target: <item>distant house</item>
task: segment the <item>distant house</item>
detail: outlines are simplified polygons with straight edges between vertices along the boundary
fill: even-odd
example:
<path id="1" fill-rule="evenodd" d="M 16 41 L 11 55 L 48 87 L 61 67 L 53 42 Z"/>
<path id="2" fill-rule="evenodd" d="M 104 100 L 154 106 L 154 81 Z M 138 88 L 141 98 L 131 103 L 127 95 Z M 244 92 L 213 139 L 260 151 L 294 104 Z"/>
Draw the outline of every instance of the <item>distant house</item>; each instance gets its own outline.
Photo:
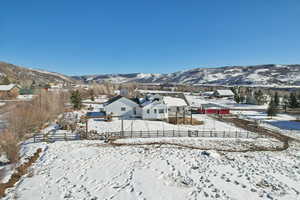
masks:
<path id="1" fill-rule="evenodd" d="M 112 116 L 119 117 L 141 117 L 141 109 L 137 100 L 135 99 L 131 99 L 121 96 L 116 96 L 112 98 L 109 101 L 104 104 L 104 110 L 108 116 L 108 114 L 111 114 Z"/>
<path id="2" fill-rule="evenodd" d="M 233 98 L 234 97 L 234 93 L 230 90 L 217 90 L 212 94 L 216 97 L 220 97 L 218 98 L 227 97 Z"/>
<path id="3" fill-rule="evenodd" d="M 0 85 L 0 98 L 3 99 L 9 99 L 16 98 L 19 94 L 20 89 L 18 85 L 14 84 L 11 84 L 7 85 Z"/>

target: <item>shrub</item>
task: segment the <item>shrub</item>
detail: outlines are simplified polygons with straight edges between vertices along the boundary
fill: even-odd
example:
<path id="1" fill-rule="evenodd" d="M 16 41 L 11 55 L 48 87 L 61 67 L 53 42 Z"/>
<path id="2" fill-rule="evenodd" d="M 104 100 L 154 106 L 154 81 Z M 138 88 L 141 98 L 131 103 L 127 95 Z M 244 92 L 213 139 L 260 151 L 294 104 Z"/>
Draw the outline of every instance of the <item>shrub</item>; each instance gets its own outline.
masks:
<path id="1" fill-rule="evenodd" d="M 6 131 L 0 134 L 0 147 L 3 152 L 4 152 L 8 159 L 10 163 L 16 163 L 19 159 L 19 147 L 18 143 L 19 143 L 17 138 L 15 135 L 8 131 Z"/>

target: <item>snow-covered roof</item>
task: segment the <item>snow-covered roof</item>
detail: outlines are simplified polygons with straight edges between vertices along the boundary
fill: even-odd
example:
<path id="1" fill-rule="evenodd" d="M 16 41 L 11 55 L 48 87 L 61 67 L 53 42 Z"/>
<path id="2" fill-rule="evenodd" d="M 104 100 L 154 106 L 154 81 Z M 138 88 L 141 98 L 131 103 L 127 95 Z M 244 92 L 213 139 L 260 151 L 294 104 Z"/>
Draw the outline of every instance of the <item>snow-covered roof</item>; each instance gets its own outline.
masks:
<path id="1" fill-rule="evenodd" d="M 234 96 L 234 93 L 230 90 L 217 90 L 215 91 L 219 94 L 217 95 L 224 96 Z"/>
<path id="2" fill-rule="evenodd" d="M 17 87 L 17 85 L 15 84 L 11 84 L 7 85 L 0 85 L 0 91 L 9 91 L 15 87 Z"/>
<path id="3" fill-rule="evenodd" d="M 184 99 L 178 98 L 167 96 L 166 95 L 163 99 L 163 100 L 165 103 L 166 104 L 169 106 L 187 106 L 187 104 Z"/>

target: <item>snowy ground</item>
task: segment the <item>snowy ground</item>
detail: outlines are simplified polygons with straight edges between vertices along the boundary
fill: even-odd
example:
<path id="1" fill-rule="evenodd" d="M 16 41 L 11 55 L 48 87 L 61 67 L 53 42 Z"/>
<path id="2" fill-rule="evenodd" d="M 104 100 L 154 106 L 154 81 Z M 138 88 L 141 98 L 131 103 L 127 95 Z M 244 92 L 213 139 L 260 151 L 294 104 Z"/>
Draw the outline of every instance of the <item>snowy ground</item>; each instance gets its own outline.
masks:
<path id="1" fill-rule="evenodd" d="M 151 199 L 155 200 L 206 199 L 279 199 L 287 200 L 300 198 L 300 163 L 299 144 L 292 147 L 288 151 L 277 152 L 229 153 L 220 153 L 213 151 L 208 151 L 209 155 L 204 155 L 202 150 L 182 149 L 166 146 L 114 147 L 106 146 L 96 141 L 77 141 L 75 142 L 57 142 L 50 144 L 28 144 L 26 149 L 30 152 L 41 146 L 44 150 L 43 155 L 32 168 L 28 176 L 23 178 L 8 194 L 4 199 L 34 200 L 41 199 L 53 200 L 66 199 L 74 200 L 81 199 Z M 218 145 L 218 141 L 214 141 L 214 145 Z"/>
<path id="2" fill-rule="evenodd" d="M 233 109 L 253 110 L 260 109 L 267 109 L 267 105 L 257 105 L 243 104 L 239 104 L 234 101 L 235 100 L 225 98 L 221 98 L 205 99 L 204 97 L 200 96 L 186 95 L 186 98 L 189 102 L 191 106 L 201 106 L 201 104 L 206 104 L 211 103 L 226 107 Z"/>
<path id="3" fill-rule="evenodd" d="M 137 119 L 127 120 L 123 120 L 124 126 L 124 131 L 131 131 L 131 129 L 134 131 L 145 131 L 168 130 L 191 130 L 208 131 L 212 130 L 221 131 L 246 131 L 229 124 L 218 121 L 206 115 L 196 114 L 192 117 L 200 121 L 202 121 L 205 123 L 202 125 L 174 125 L 166 122 L 160 121 L 153 121 Z M 115 119 L 111 122 L 106 122 L 100 119 L 90 119 L 88 123 L 88 130 L 96 130 L 98 133 L 113 132 L 121 131 L 121 120 Z"/>
<path id="4" fill-rule="evenodd" d="M 248 111 L 233 111 L 234 114 L 238 114 L 240 118 L 243 118 L 252 120 L 257 121 L 260 125 L 261 126 L 279 131 L 284 134 L 300 139 L 300 122 L 294 121 L 300 116 L 294 116 L 286 114 L 278 114 L 278 115 L 271 118 L 267 116 L 266 112 Z"/>

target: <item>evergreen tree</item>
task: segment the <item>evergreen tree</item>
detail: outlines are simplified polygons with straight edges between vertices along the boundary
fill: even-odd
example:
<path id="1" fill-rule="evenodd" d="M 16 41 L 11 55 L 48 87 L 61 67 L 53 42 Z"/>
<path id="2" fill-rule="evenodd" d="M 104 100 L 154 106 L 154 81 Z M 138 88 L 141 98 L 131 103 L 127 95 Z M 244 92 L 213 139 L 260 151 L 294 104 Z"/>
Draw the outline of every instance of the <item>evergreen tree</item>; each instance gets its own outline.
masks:
<path id="1" fill-rule="evenodd" d="M 278 92 L 276 92 L 274 98 L 274 102 L 277 107 L 279 106 L 280 102 L 278 94 Z"/>
<path id="2" fill-rule="evenodd" d="M 234 94 L 234 99 L 236 103 L 240 103 L 241 99 L 240 101 L 240 97 L 238 93 L 235 88 L 231 88 L 231 89 Z"/>
<path id="3" fill-rule="evenodd" d="M 286 95 L 285 95 L 282 100 L 282 101 L 284 108 L 285 112 L 287 112 L 287 108 L 289 105 L 289 97 Z"/>
<path id="4" fill-rule="evenodd" d="M 292 108 L 297 108 L 299 106 L 295 93 L 291 93 L 290 95 L 289 102 L 289 107 Z"/>
<path id="5" fill-rule="evenodd" d="M 261 105 L 265 103 L 265 99 L 266 100 L 264 95 L 262 91 L 260 89 L 259 91 L 254 93 L 254 97 L 258 105 Z"/>
<path id="6" fill-rule="evenodd" d="M 11 83 L 7 76 L 6 75 L 1 83 L 1 85 L 9 85 Z"/>
<path id="7" fill-rule="evenodd" d="M 95 90 L 91 89 L 90 88 L 89 93 L 91 101 L 95 101 L 95 97 L 93 96 L 95 96 L 94 91 Z"/>
<path id="8" fill-rule="evenodd" d="M 277 107 L 275 103 L 275 100 L 272 98 L 269 104 L 267 111 L 267 115 L 273 117 L 271 116 L 276 116 L 277 114 Z"/>
<path id="9" fill-rule="evenodd" d="M 72 91 L 70 99 L 72 104 L 73 104 L 73 108 L 76 110 L 81 109 L 82 107 L 82 98 L 80 92 L 77 90 L 73 91 Z"/>

